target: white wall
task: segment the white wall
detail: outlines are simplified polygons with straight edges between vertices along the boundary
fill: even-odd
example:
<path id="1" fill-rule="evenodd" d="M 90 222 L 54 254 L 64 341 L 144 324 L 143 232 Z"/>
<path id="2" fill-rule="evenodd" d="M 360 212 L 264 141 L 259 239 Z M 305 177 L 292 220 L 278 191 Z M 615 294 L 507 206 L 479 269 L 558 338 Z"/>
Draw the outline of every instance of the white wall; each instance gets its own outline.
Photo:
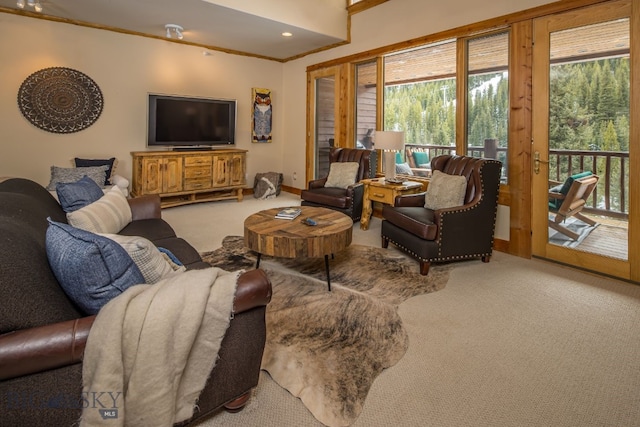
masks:
<path id="1" fill-rule="evenodd" d="M 131 177 L 131 151 L 145 150 L 147 119 L 147 94 L 151 92 L 193 96 L 238 99 L 237 148 L 248 149 L 247 163 L 248 187 L 252 187 L 255 172 L 281 171 L 284 151 L 283 132 L 284 115 L 280 107 L 283 102 L 282 63 L 215 52 L 210 56 L 203 56 L 202 49 L 163 41 L 0 13 L 0 25 L 4 33 L 0 43 L 0 176 L 27 177 L 45 185 L 49 182 L 51 164 L 69 168 L 72 157 L 99 158 L 118 157 L 117 173 Z M 31 74 L 46 67 L 68 67 L 82 72 L 94 80 L 101 89 L 104 99 L 104 109 L 98 120 L 86 129 L 72 134 L 54 134 L 36 128 L 22 116 L 17 103 L 17 94 L 21 83 Z M 274 112 L 273 144 L 251 144 L 251 87 L 272 89 Z"/>

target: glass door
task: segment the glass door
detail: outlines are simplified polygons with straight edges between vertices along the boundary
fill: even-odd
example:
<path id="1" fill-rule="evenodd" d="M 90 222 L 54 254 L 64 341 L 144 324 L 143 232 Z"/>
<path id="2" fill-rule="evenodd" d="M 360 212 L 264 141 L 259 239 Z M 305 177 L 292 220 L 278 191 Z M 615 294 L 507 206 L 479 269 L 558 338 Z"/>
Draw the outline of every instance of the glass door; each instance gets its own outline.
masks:
<path id="1" fill-rule="evenodd" d="M 376 59 L 361 63 L 355 65 L 355 94 L 354 99 L 355 103 L 354 108 L 355 112 L 354 129 L 355 147 L 363 149 L 373 149 L 373 139 L 375 131 L 377 128 L 377 116 L 378 104 L 377 100 L 378 76 L 378 63 Z"/>
<path id="2" fill-rule="evenodd" d="M 533 204 L 532 221 L 533 255 L 635 281 L 629 251 L 629 230 L 634 227 L 631 208 L 637 179 L 631 176 L 632 143 L 630 129 L 631 81 L 630 64 L 631 60 L 630 31 L 631 2 L 625 0 L 537 19 L 534 23 L 533 76 Z"/>
<path id="3" fill-rule="evenodd" d="M 332 147 L 341 145 L 340 122 L 340 116 L 338 115 L 340 98 L 340 73 L 339 68 L 328 68 L 309 73 L 308 83 L 310 112 L 309 113 L 308 133 L 309 137 L 307 143 L 307 181 L 327 177 L 329 169 L 329 152 Z"/>

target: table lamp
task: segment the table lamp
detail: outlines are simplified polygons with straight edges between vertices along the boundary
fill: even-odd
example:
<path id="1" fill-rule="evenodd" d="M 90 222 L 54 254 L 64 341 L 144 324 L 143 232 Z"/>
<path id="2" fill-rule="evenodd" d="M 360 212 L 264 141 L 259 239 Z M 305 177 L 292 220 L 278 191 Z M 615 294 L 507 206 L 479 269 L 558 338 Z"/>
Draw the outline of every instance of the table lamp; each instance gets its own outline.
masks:
<path id="1" fill-rule="evenodd" d="M 385 180 L 391 182 L 395 181 L 396 172 L 395 165 L 395 160 L 396 152 L 400 152 L 404 149 L 405 131 L 376 131 L 374 138 L 374 148 L 384 151 L 384 158 Z"/>

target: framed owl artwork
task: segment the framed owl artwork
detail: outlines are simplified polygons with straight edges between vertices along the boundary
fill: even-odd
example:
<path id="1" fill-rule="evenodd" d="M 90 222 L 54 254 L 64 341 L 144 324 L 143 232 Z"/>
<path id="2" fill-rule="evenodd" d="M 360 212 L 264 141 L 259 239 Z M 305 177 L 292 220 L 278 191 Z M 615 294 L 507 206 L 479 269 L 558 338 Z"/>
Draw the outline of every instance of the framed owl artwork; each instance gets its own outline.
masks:
<path id="1" fill-rule="evenodd" d="M 268 143 L 272 142 L 272 113 L 271 90 L 262 88 L 252 88 L 252 97 L 253 101 L 252 106 L 252 143 Z"/>

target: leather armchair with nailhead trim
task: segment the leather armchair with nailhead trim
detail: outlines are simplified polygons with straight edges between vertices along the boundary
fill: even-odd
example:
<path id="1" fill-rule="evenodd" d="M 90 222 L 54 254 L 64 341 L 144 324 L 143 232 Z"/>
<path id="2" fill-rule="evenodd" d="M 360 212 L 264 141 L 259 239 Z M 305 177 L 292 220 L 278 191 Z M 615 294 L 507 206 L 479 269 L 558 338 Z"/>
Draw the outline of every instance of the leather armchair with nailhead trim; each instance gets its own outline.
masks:
<path id="1" fill-rule="evenodd" d="M 381 231 L 382 247 L 387 248 L 390 242 L 419 261 L 421 275 L 427 275 L 432 262 L 445 262 L 478 258 L 488 263 L 492 254 L 502 162 L 496 160 L 452 155 L 443 155 L 432 159 L 431 166 L 433 171 L 438 170 L 451 175 L 461 175 L 467 178 L 467 186 L 463 206 L 434 210 L 425 208 L 425 193 L 397 196 L 394 206 L 384 206 L 382 213 L 383 219 Z"/>

